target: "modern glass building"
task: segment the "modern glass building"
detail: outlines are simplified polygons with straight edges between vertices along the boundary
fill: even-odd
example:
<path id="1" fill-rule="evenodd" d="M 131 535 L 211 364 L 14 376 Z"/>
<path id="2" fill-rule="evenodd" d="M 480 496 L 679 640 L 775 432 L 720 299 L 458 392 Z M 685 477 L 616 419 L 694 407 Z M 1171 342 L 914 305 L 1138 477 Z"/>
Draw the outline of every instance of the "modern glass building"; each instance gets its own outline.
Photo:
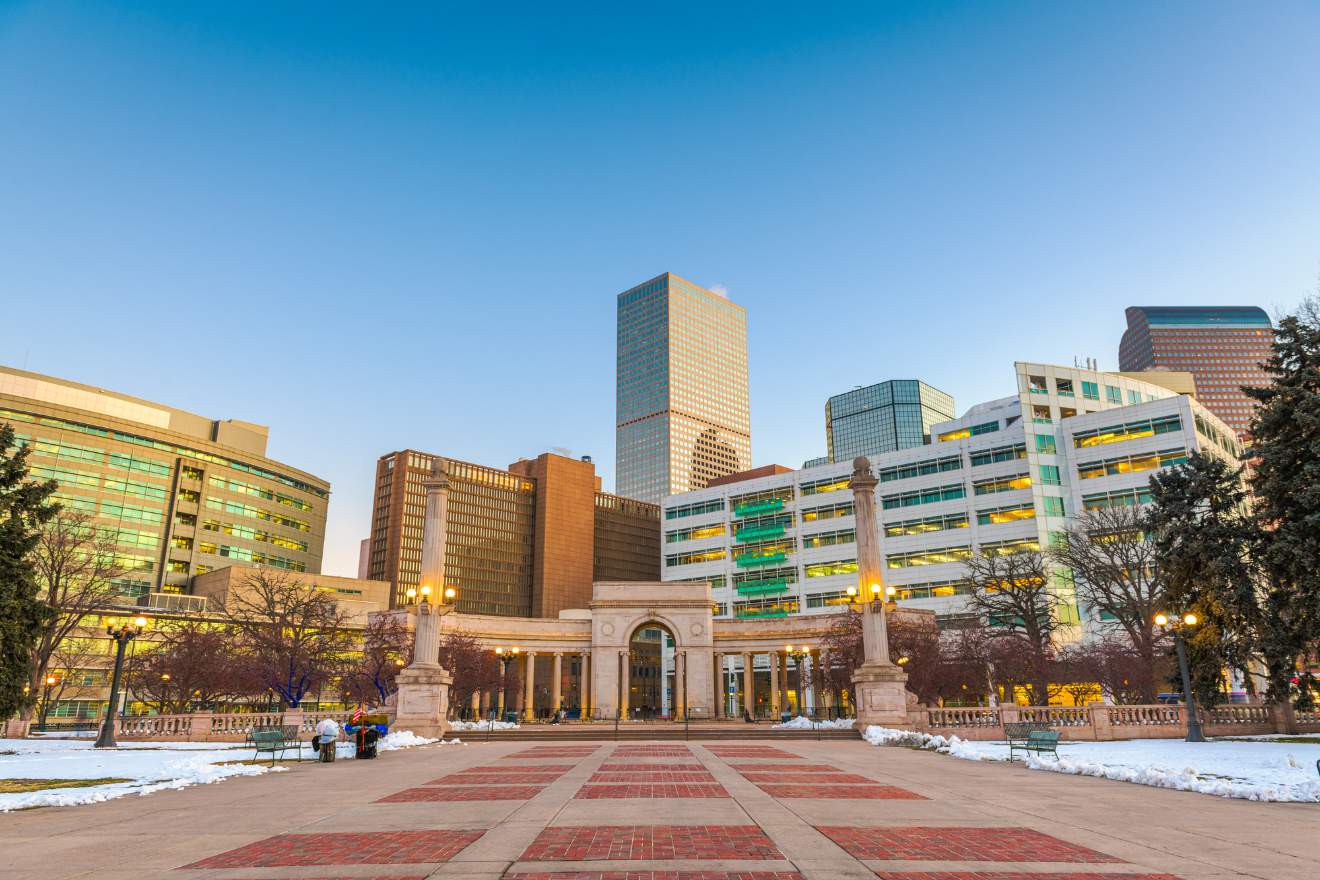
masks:
<path id="1" fill-rule="evenodd" d="M 267 457 L 267 427 L 237 420 L 217 420 L 99 388 L 17 370 L 0 367 L 0 422 L 12 423 L 19 443 L 30 448 L 29 467 L 32 477 L 58 481 L 57 499 L 65 510 L 88 515 L 103 538 L 114 542 L 120 593 L 144 604 L 169 604 L 165 593 L 187 593 L 192 577 L 232 564 L 253 564 L 318 575 L 321 566 L 330 483 Z"/>
<path id="2" fill-rule="evenodd" d="M 847 462 L 859 456 L 870 456 L 923 445 L 930 442 L 930 429 L 933 424 L 954 419 L 954 400 L 951 396 L 918 380 L 890 380 L 833 396 L 826 402 L 825 413 L 828 461 Z"/>
<path id="3" fill-rule="evenodd" d="M 993 555 L 1044 548 L 1082 512 L 1101 507 L 1148 503 L 1150 477 L 1200 449 L 1235 462 L 1243 451 L 1230 430 L 1196 400 L 1155 383 L 1123 374 L 1020 362 L 1014 366 L 1015 395 L 976 405 L 960 417 L 934 425 L 930 444 L 868 457 L 878 482 L 875 498 L 885 586 L 894 586 L 899 605 L 933 611 L 942 625 L 955 627 L 968 618 L 966 561 L 973 554 Z M 850 460 L 725 483 L 665 499 L 662 508 L 663 579 L 667 581 L 710 582 L 719 617 L 760 619 L 828 612 L 848 603 L 847 588 L 857 584 L 858 561 Z M 1097 610 L 1079 607 L 1066 571 L 1057 577 L 1062 621 L 1087 627 L 1102 626 Z"/>
<path id="4" fill-rule="evenodd" d="M 1128 307 L 1125 312 L 1128 326 L 1121 339 L 1119 354 L 1120 369 L 1124 371 L 1167 370 L 1191 372 L 1195 379 L 1197 399 L 1245 439 L 1256 404 L 1240 390 L 1244 386 L 1264 386 L 1270 379 L 1259 366 L 1268 359 L 1273 338 L 1272 323 L 1263 308 L 1249 306 L 1219 307 Z"/>
<path id="5" fill-rule="evenodd" d="M 748 469 L 751 462 L 746 313 L 742 306 L 667 272 L 618 295 L 617 311 L 616 476 L 617 494 L 655 504 L 671 494 L 704 487 L 711 479 Z"/>

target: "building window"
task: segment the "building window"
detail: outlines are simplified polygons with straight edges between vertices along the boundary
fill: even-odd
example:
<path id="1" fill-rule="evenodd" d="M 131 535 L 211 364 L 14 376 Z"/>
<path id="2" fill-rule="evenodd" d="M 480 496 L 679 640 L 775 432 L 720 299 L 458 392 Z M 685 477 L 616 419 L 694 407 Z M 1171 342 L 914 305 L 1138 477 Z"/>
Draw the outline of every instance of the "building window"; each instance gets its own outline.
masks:
<path id="1" fill-rule="evenodd" d="M 1057 450 L 1056 447 L 1056 440 L 1053 435 L 1035 434 L 1035 448 L 1038 453 L 1049 454 L 1055 454 Z"/>
<path id="2" fill-rule="evenodd" d="M 1106 385 L 1105 388 L 1107 402 L 1114 404 L 1121 404 L 1122 400 L 1121 389 L 1117 387 Z"/>
<path id="3" fill-rule="evenodd" d="M 894 569 L 965 561 L 970 558 L 970 548 L 966 546 L 956 546 L 887 555 L 886 560 L 886 567 Z"/>
<path id="4" fill-rule="evenodd" d="M 1064 517 L 1064 506 L 1062 497 L 1048 496 L 1043 496 L 1043 502 L 1044 512 L 1046 516 L 1059 517 Z"/>
<path id="5" fill-rule="evenodd" d="M 1056 379 L 1056 393 L 1060 396 L 1075 397 L 1074 389 L 1072 380 L 1068 379 Z"/>
<path id="6" fill-rule="evenodd" d="M 1035 518 L 1036 514 L 1034 505 L 1026 504 L 977 511 L 977 524 L 983 526 L 1012 523 Z"/>
<path id="7" fill-rule="evenodd" d="M 1099 401 L 1099 388 L 1098 383 L 1086 381 L 1081 382 L 1084 399 L 1095 401 Z"/>
<path id="8" fill-rule="evenodd" d="M 1040 468 L 1041 481 L 1042 485 L 1061 485 L 1060 467 L 1053 465 L 1042 465 Z"/>
<path id="9" fill-rule="evenodd" d="M 978 496 L 1030 488 L 1032 484 L 1031 477 L 1027 474 L 1020 474 L 977 481 L 974 485 L 974 494 Z"/>

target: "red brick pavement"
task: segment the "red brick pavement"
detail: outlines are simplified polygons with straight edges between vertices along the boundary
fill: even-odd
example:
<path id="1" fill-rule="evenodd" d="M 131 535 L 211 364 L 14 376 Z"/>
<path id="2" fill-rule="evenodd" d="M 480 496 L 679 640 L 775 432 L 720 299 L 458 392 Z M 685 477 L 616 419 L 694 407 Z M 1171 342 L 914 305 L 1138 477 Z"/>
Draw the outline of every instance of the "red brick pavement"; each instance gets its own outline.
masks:
<path id="1" fill-rule="evenodd" d="M 598 747 L 572 747 L 568 746 L 552 747 L 546 746 L 544 747 L 535 747 L 504 756 L 503 759 L 555 758 L 586 757 L 597 751 Z"/>
<path id="2" fill-rule="evenodd" d="M 873 784 L 865 785 L 779 784 L 756 783 L 758 788 L 775 798 L 831 799 L 887 799 L 926 800 L 927 798 L 899 787 Z"/>
<path id="3" fill-rule="evenodd" d="M 611 754 L 610 758 L 651 757 L 671 757 L 692 758 L 692 752 L 686 747 L 662 748 L 628 747 L 624 746 L 615 749 Z"/>
<path id="4" fill-rule="evenodd" d="M 772 747 L 744 746 L 719 746 L 713 745 L 708 747 L 711 752 L 719 757 L 748 757 L 781 758 L 792 759 L 800 756 Z"/>
<path id="5" fill-rule="evenodd" d="M 365 864 L 403 864 L 445 862 L 483 835 L 485 831 L 422 830 L 361 833 L 344 832 L 278 835 L 183 866 L 187 868 L 239 868 Z"/>
<path id="6" fill-rule="evenodd" d="M 651 772 L 597 772 L 587 782 L 592 783 L 712 783 L 716 781 L 713 775 L 706 771 L 688 772 L 683 773 L 664 771 L 655 771 Z"/>
<path id="7" fill-rule="evenodd" d="M 513 768 L 507 768 L 505 773 L 500 774 L 494 773 L 457 773 L 426 782 L 425 785 L 485 785 L 508 784 L 515 785 L 536 784 L 541 785 L 556 781 L 563 774 L 557 773 L 542 773 L 522 772 Z"/>
<path id="8" fill-rule="evenodd" d="M 953 827 L 865 827 L 817 826 L 820 831 L 856 858 L 869 859 L 911 860 L 1115 863 L 1121 860 L 1027 828 L 1005 827 L 981 828 Z"/>
<path id="9" fill-rule="evenodd" d="M 740 771 L 748 781 L 760 783 L 807 783 L 817 785 L 844 784 L 865 784 L 874 785 L 876 780 L 854 774 L 840 772 L 835 774 L 815 773 L 769 772 L 760 772 Z"/>
<path id="10" fill-rule="evenodd" d="M 875 871 L 879 880 L 1180 880 L 1173 875 L 1165 874 L 1098 873 L 1086 872 L 1047 873 L 1006 871 L 974 872 L 946 871 L 926 872 L 901 872 Z"/>
<path id="11" fill-rule="evenodd" d="M 741 773 L 749 771 L 755 772 L 780 771 L 799 773 L 840 773 L 844 772 L 841 768 L 822 764 L 795 764 L 773 763 L 762 763 L 758 764 L 734 764 L 729 766 Z"/>
<path id="12" fill-rule="evenodd" d="M 601 772 L 707 772 L 706 768 L 699 764 L 676 764 L 660 763 L 624 762 L 622 763 L 604 763 L 597 769 Z"/>
<path id="13" fill-rule="evenodd" d="M 491 785 L 487 786 L 438 786 L 406 789 L 376 800 L 374 803 L 459 802 L 468 801 L 524 800 L 535 796 L 542 791 L 542 787 L 534 785 Z"/>
<path id="14" fill-rule="evenodd" d="M 712 871 L 567 871 L 563 872 L 534 872 L 505 874 L 505 880 L 804 880 L 799 872 L 744 871 L 738 872 Z"/>
<path id="15" fill-rule="evenodd" d="M 630 784 L 604 784 L 584 785 L 575 795 L 575 799 L 607 799 L 630 798 L 657 799 L 666 798 L 729 798 L 728 792 L 720 785 L 715 783 L 632 783 Z"/>
<path id="16" fill-rule="evenodd" d="M 630 825 L 626 826 L 554 826 L 544 829 L 520 857 L 519 861 L 654 860 L 694 859 L 721 860 L 783 859 L 783 855 L 759 826 L 712 825 L 674 826 L 658 825 Z"/>
<path id="17" fill-rule="evenodd" d="M 500 774 L 529 772 L 536 773 L 551 773 L 562 774 L 574 768 L 576 764 L 528 764 L 519 766 L 503 765 L 485 765 L 468 768 L 459 772 L 465 774 L 495 773 Z"/>

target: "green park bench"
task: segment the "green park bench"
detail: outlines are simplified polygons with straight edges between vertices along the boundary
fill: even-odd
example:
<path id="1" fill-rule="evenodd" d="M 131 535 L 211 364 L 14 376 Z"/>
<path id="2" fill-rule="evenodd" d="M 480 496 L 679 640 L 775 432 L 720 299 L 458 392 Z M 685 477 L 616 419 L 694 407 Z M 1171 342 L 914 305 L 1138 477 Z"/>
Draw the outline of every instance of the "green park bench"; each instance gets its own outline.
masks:
<path id="1" fill-rule="evenodd" d="M 293 750 L 298 756 L 298 760 L 301 761 L 301 743 L 298 737 L 298 730 L 296 726 L 280 726 L 276 727 L 257 727 L 248 732 L 247 744 L 255 749 L 255 758 L 259 758 L 261 753 L 269 752 L 272 766 L 277 759 L 277 752 L 281 760 L 285 751 Z"/>
<path id="2" fill-rule="evenodd" d="M 1010 761 L 1012 761 L 1016 751 L 1052 754 L 1057 760 L 1058 756 L 1057 747 L 1060 737 L 1060 731 L 1046 729 L 1042 729 L 1038 726 L 1029 724 L 1019 725 L 1010 724 L 1005 726 L 1005 733 L 1010 749 Z M 1027 728 L 1023 729 L 1009 730 L 1016 727 Z"/>

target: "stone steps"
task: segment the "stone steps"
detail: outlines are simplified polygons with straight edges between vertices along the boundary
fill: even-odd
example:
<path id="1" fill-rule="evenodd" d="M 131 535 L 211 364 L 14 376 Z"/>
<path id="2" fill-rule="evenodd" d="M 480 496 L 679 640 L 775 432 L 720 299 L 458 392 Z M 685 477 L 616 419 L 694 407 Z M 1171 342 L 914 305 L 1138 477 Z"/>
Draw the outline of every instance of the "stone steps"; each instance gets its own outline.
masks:
<path id="1" fill-rule="evenodd" d="M 824 729 L 820 730 L 792 730 L 774 729 L 769 724 L 716 726 L 703 725 L 685 729 L 681 723 L 663 724 L 620 724 L 616 730 L 612 724 L 527 725 L 514 730 L 479 731 L 463 731 L 453 734 L 469 742 L 488 741 L 530 741 L 547 742 L 592 741 L 660 741 L 687 740 L 697 742 L 732 740 L 856 740 L 859 735 L 855 730 Z"/>

